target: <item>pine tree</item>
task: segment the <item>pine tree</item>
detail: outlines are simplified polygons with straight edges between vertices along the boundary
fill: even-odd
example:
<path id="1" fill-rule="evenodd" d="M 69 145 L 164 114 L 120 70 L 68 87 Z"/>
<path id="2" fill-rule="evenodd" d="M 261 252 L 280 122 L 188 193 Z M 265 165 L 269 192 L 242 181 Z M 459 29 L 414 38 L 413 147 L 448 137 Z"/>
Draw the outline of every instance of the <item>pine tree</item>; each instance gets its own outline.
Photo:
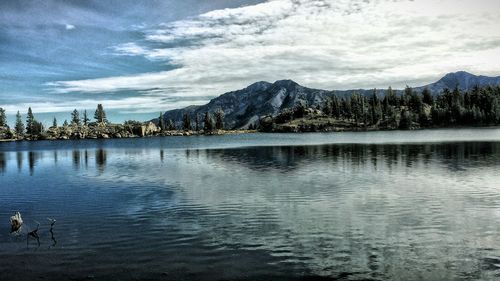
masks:
<path id="1" fill-rule="evenodd" d="M 16 120 L 15 127 L 16 135 L 19 137 L 24 135 L 24 131 L 25 129 L 20 112 L 18 111 L 16 115 Z"/>
<path id="2" fill-rule="evenodd" d="M 429 89 L 426 86 L 422 92 L 422 102 L 429 105 L 433 105 L 433 98 Z"/>
<path id="3" fill-rule="evenodd" d="M 34 119 L 33 126 L 33 130 L 32 134 L 35 135 L 39 135 L 43 133 L 44 129 L 44 127 L 42 123 L 35 120 Z"/>
<path id="4" fill-rule="evenodd" d="M 57 120 L 55 116 L 54 115 L 52 127 L 55 128 L 57 128 Z"/>
<path id="5" fill-rule="evenodd" d="M 29 107 L 27 115 L 26 124 L 26 133 L 30 135 L 34 133 L 34 123 L 35 119 L 33 114 L 32 111 L 31 107 Z"/>
<path id="6" fill-rule="evenodd" d="M 224 128 L 224 113 L 221 108 L 215 113 L 216 119 L 216 123 L 215 125 L 216 129 L 221 130 L 225 129 Z"/>
<path id="7" fill-rule="evenodd" d="M 321 109 L 324 114 L 328 116 L 331 116 L 332 114 L 332 104 L 331 100 L 327 98 L 324 102 L 322 107 Z"/>
<path id="8" fill-rule="evenodd" d="M 94 119 L 99 123 L 107 123 L 106 113 L 105 112 L 103 108 L 102 104 L 98 104 L 97 108 L 95 112 Z"/>
<path id="9" fill-rule="evenodd" d="M 403 106 L 409 106 L 411 98 L 413 95 L 413 89 L 409 86 L 407 84 L 404 90 L 404 94 L 401 99 L 400 101 L 400 105 Z"/>
<path id="10" fill-rule="evenodd" d="M 341 114 L 343 118 L 348 119 L 352 119 L 352 110 L 350 100 L 349 100 L 342 98 L 341 103 Z"/>
<path id="11" fill-rule="evenodd" d="M 90 120 L 88 117 L 87 112 L 88 111 L 84 110 L 82 120 L 83 125 L 85 125 L 86 126 Z"/>
<path id="12" fill-rule="evenodd" d="M 63 127 L 68 127 L 69 125 L 67 120 L 65 120 L 63 124 Z"/>
<path id="13" fill-rule="evenodd" d="M 409 129 L 411 126 L 411 116 L 410 112 L 405 109 L 403 109 L 401 113 L 401 117 L 399 125 L 400 130 L 401 129 Z"/>
<path id="14" fill-rule="evenodd" d="M 410 96 L 409 105 L 412 112 L 416 114 L 419 114 L 423 107 L 422 98 L 421 100 L 420 96 L 413 92 L 412 92 Z"/>
<path id="15" fill-rule="evenodd" d="M 200 131 L 200 126 L 201 128 L 200 124 L 201 120 L 199 119 L 201 119 L 199 115 L 200 114 L 196 114 L 195 119 L 195 129 L 196 131 Z"/>
<path id="16" fill-rule="evenodd" d="M 6 114 L 4 109 L 0 107 L 0 127 L 6 127 L 7 125 Z"/>
<path id="17" fill-rule="evenodd" d="M 204 122 L 204 131 L 207 132 L 211 132 L 213 129 L 213 121 L 211 117 L 209 112 L 208 111 L 205 113 Z"/>
<path id="18" fill-rule="evenodd" d="M 392 87 L 389 87 L 386 95 L 388 100 L 388 104 L 392 106 L 399 106 L 400 102 L 399 103 L 398 97 L 392 89 Z"/>
<path id="19" fill-rule="evenodd" d="M 389 104 L 389 100 L 387 95 L 386 95 L 383 100 L 382 105 L 382 110 L 384 119 L 385 117 L 386 119 L 389 114 L 389 109 L 391 106 Z"/>
<path id="20" fill-rule="evenodd" d="M 164 131 L 166 127 L 165 126 L 165 120 L 163 115 L 161 111 L 159 117 L 159 121 L 158 124 L 161 131 Z"/>
<path id="21" fill-rule="evenodd" d="M 372 96 L 370 100 L 370 111 L 371 123 L 373 124 L 377 124 L 380 120 L 382 117 L 382 111 L 381 104 L 376 92 L 376 89 L 374 89 Z"/>
<path id="22" fill-rule="evenodd" d="M 188 113 L 185 113 L 183 116 L 183 129 L 187 131 L 190 130 L 191 130 L 191 121 L 190 117 Z"/>
<path id="23" fill-rule="evenodd" d="M 340 119 L 341 111 L 341 105 L 339 100 L 337 96 L 335 95 L 333 95 L 331 99 L 331 116 L 338 119 L 339 117 Z"/>
<path id="24" fill-rule="evenodd" d="M 80 120 L 79 113 L 77 109 L 73 109 L 75 110 L 71 113 L 71 123 L 76 125 L 80 125 Z"/>
<path id="25" fill-rule="evenodd" d="M 177 129 L 175 127 L 174 121 L 173 123 L 172 119 L 168 119 L 167 121 L 166 128 L 167 126 L 167 130 L 173 130 Z"/>

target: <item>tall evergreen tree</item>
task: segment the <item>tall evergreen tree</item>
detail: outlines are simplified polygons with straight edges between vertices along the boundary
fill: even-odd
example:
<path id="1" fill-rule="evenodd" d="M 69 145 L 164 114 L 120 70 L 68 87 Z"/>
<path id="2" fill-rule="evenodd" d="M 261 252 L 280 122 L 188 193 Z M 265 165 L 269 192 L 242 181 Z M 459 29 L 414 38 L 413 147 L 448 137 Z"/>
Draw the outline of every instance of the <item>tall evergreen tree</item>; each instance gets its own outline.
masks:
<path id="1" fill-rule="evenodd" d="M 341 104 L 338 97 L 335 95 L 333 95 L 331 101 L 331 116 L 338 119 L 341 115 Z"/>
<path id="2" fill-rule="evenodd" d="M 428 105 L 433 105 L 433 98 L 430 91 L 426 86 L 422 92 L 422 102 Z"/>
<path id="3" fill-rule="evenodd" d="M 200 131 L 201 127 L 200 125 L 201 119 L 199 114 L 197 113 L 195 117 L 195 127 L 196 131 Z"/>
<path id="4" fill-rule="evenodd" d="M 87 123 L 91 120 L 88 118 L 87 111 L 88 110 L 84 110 L 82 118 L 82 122 L 84 126 L 85 124 L 85 126 L 89 124 Z"/>
<path id="5" fill-rule="evenodd" d="M 350 104 L 350 100 L 343 98 L 341 100 L 341 114 L 343 118 L 348 119 L 348 120 L 353 118 L 352 111 L 351 102 Z"/>
<path id="6" fill-rule="evenodd" d="M 163 115 L 162 112 L 160 112 L 158 124 L 161 131 L 164 131 L 166 129 L 165 120 Z"/>
<path id="7" fill-rule="evenodd" d="M 106 114 L 103 108 L 102 104 L 98 104 L 97 108 L 94 115 L 94 120 L 95 118 L 98 123 L 107 123 L 107 121 Z"/>
<path id="8" fill-rule="evenodd" d="M 220 109 L 216 111 L 215 115 L 216 119 L 215 128 L 219 130 L 225 129 L 224 128 L 224 111 L 223 113 L 222 109 Z"/>
<path id="9" fill-rule="evenodd" d="M 52 127 L 55 128 L 57 128 L 57 120 L 55 116 L 54 115 L 53 120 Z"/>
<path id="10" fill-rule="evenodd" d="M 167 121 L 166 128 L 167 126 L 167 130 L 173 130 L 177 129 L 175 127 L 174 121 L 173 123 L 172 119 L 168 119 Z"/>
<path id="11" fill-rule="evenodd" d="M 405 109 L 403 109 L 401 113 L 401 116 L 399 126 L 400 129 L 409 129 L 411 125 L 411 115 L 409 111 Z"/>
<path id="12" fill-rule="evenodd" d="M 392 87 L 389 86 L 388 90 L 386 95 L 388 100 L 388 104 L 392 106 L 399 106 L 400 102 L 399 103 L 398 97 L 393 90 Z"/>
<path id="13" fill-rule="evenodd" d="M 410 97 L 409 104 L 411 111 L 417 114 L 422 110 L 423 106 L 422 100 L 421 97 L 414 92 L 412 92 Z"/>
<path id="14" fill-rule="evenodd" d="M 80 125 L 80 121 L 79 112 L 77 109 L 73 109 L 75 110 L 71 113 L 71 123 L 75 125 Z"/>
<path id="15" fill-rule="evenodd" d="M 376 89 L 374 89 L 372 96 L 370 100 L 370 112 L 371 122 L 372 124 L 376 124 L 381 120 L 382 116 L 382 109 L 381 104 L 376 92 Z"/>
<path id="16" fill-rule="evenodd" d="M 44 129 L 44 127 L 42 123 L 38 121 L 34 120 L 33 124 L 33 128 L 32 135 L 39 135 L 43 133 Z"/>
<path id="17" fill-rule="evenodd" d="M 26 130 L 27 134 L 31 134 L 30 135 L 34 133 L 34 122 L 35 120 L 31 107 L 29 107 L 27 115 L 26 124 Z"/>
<path id="18" fill-rule="evenodd" d="M 24 134 L 25 129 L 20 112 L 18 111 L 16 115 L 16 119 L 15 128 L 16 134 L 19 138 L 19 136 L 23 136 Z"/>
<path id="19" fill-rule="evenodd" d="M 5 127 L 7 126 L 7 122 L 5 110 L 4 109 L 0 107 L 0 127 Z"/>
<path id="20" fill-rule="evenodd" d="M 187 131 L 187 130 L 191 130 L 191 119 L 188 113 L 185 113 L 183 116 L 183 129 Z"/>
<path id="21" fill-rule="evenodd" d="M 209 112 L 208 111 L 205 113 L 204 122 L 204 131 L 206 132 L 210 132 L 212 131 L 214 126 L 213 123 L 212 117 L 211 117 Z"/>

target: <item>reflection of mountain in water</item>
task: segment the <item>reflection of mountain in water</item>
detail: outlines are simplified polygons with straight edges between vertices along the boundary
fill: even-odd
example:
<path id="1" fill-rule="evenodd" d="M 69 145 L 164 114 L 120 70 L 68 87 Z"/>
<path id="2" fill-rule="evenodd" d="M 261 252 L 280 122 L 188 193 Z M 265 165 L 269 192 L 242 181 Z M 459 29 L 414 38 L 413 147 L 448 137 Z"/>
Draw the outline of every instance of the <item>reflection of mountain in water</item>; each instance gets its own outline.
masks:
<path id="1" fill-rule="evenodd" d="M 348 162 L 353 165 L 362 166 L 370 162 L 373 166 L 384 165 L 391 167 L 392 165 L 403 164 L 409 167 L 416 163 L 440 162 L 448 167 L 450 171 L 460 171 L 464 165 L 479 165 L 490 166 L 496 164 L 500 157 L 500 142 L 466 142 L 465 143 L 417 144 L 379 144 L 375 145 L 355 144 L 342 144 L 311 146 L 288 146 L 258 147 L 227 149 L 218 149 L 200 150 L 211 160 L 215 160 L 243 165 L 256 170 L 276 169 L 285 172 L 290 172 L 304 164 L 316 161 L 332 163 L 339 162 Z"/>
<path id="2" fill-rule="evenodd" d="M 494 212 L 499 206 L 496 180 L 492 178 L 500 162 L 500 143 L 482 142 L 478 143 L 466 143 L 371 145 L 350 144 L 284 147 L 257 147 L 230 149 L 214 149 L 185 152 L 189 161 L 180 168 L 189 170 L 189 174 L 180 172 L 168 174 L 169 181 L 181 184 L 184 200 L 218 219 L 201 223 L 210 225 L 214 237 L 222 243 L 250 249 L 263 249 L 292 263 L 305 263 L 316 275 L 336 276 L 347 271 L 356 279 L 406 280 L 413 277 L 407 267 L 429 270 L 420 278 L 429 280 L 442 276 L 464 276 L 468 278 L 480 278 L 484 273 L 480 269 L 463 267 L 456 260 L 466 259 L 480 261 L 485 252 L 476 243 L 495 249 L 495 240 L 483 228 L 479 233 L 475 227 L 485 227 L 494 234 L 498 228 L 490 223 L 498 217 Z M 451 269 L 435 267 L 443 257 L 453 257 Z M 491 256 L 500 252 L 492 249 Z"/>
<path id="3" fill-rule="evenodd" d="M 463 143 L 374 145 L 348 144 L 309 146 L 284 146 L 225 149 L 167 149 L 159 147 L 74 149 L 32 153 L 0 153 L 0 159 L 6 159 L 6 179 L 13 183 L 22 182 L 35 183 L 23 197 L 32 198 L 37 209 L 43 209 L 48 202 L 62 211 L 61 215 L 74 215 L 63 220 L 80 232 L 57 232 L 80 238 L 81 248 L 71 248 L 72 266 L 89 250 L 91 257 L 81 263 L 105 264 L 110 268 L 122 268 L 133 262 L 144 262 L 144 268 L 171 268 L 183 262 L 202 279 L 205 273 L 230 268 L 238 272 L 227 273 L 227 279 L 237 279 L 244 270 L 251 272 L 250 277 L 274 273 L 284 276 L 306 274 L 361 280 L 405 280 L 417 277 L 423 280 L 458 279 L 486 279 L 497 273 L 494 264 L 500 255 L 498 218 L 500 209 L 497 172 L 500 161 L 500 142 Z M 17 159 L 22 165 L 24 157 L 31 168 L 36 170 L 35 177 L 19 177 L 15 168 Z M 107 222 L 95 231 L 95 218 L 103 218 Z M 71 242 L 62 234 L 56 243 L 61 246 Z M 12 184 L 5 194 L 8 199 L 18 186 Z M 50 199 L 39 202 L 46 195 Z"/>

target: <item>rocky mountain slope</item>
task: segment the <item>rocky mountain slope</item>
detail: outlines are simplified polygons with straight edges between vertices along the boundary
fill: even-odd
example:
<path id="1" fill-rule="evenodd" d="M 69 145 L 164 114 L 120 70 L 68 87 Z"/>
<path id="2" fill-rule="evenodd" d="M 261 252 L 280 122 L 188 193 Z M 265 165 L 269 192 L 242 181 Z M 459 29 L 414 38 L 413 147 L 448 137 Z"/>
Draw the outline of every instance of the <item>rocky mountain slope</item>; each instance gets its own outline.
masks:
<path id="1" fill-rule="evenodd" d="M 208 104 L 200 106 L 190 106 L 185 108 L 168 111 L 164 114 L 165 120 L 171 119 L 179 127 L 182 123 L 183 115 L 187 113 L 193 120 L 197 114 L 201 119 L 206 112 L 214 112 L 220 109 L 224 111 L 225 116 L 224 120 L 226 128 L 234 129 L 239 128 L 245 128 L 257 122 L 260 116 L 269 115 L 275 115 L 285 108 L 292 108 L 301 103 L 305 103 L 309 106 L 314 106 L 322 103 L 329 97 L 336 95 L 340 97 L 350 96 L 354 92 L 358 92 L 364 95 L 372 94 L 372 90 L 363 90 L 331 91 L 309 88 L 302 86 L 291 80 L 280 80 L 273 83 L 261 81 L 253 84 L 243 89 L 226 93 L 211 100 Z M 415 90 L 421 91 L 426 87 L 430 89 L 433 94 L 438 94 L 445 88 L 451 89 L 457 86 L 464 91 L 477 85 L 481 86 L 492 85 L 500 85 L 500 77 L 477 76 L 463 71 L 453 73 L 449 73 L 434 83 L 415 88 Z M 381 97 L 385 94 L 385 90 L 377 90 Z"/>

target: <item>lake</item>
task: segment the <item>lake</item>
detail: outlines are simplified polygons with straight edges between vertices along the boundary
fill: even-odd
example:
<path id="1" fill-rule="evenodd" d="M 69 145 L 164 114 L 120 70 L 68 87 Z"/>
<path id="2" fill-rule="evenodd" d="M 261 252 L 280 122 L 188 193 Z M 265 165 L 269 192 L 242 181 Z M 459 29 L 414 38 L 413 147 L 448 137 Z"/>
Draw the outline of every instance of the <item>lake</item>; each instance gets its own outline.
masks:
<path id="1" fill-rule="evenodd" d="M 0 280 L 318 280 L 500 280 L 500 129 L 478 129 L 292 134 L 265 134 L 68 141 L 0 143 Z M 25 223 L 18 235 L 10 234 L 9 218 L 16 211 L 21 212 Z M 39 243 L 33 238 L 27 239 L 27 233 L 35 228 L 39 222 Z M 47 217 L 57 220 L 52 230 Z"/>

